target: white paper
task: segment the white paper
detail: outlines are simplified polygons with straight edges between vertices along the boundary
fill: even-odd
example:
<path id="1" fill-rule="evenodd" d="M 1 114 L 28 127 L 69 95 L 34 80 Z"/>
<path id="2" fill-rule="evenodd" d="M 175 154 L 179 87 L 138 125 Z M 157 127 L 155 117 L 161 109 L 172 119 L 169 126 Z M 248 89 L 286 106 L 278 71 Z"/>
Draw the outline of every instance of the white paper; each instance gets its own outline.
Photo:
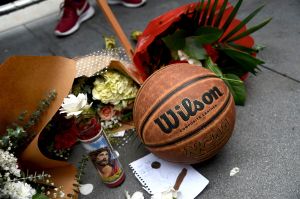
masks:
<path id="1" fill-rule="evenodd" d="M 166 191 L 169 187 L 173 187 L 179 174 L 183 168 L 187 168 L 187 174 L 182 183 L 179 189 L 182 195 L 182 198 L 187 199 L 193 199 L 206 187 L 209 182 L 208 180 L 192 167 L 189 165 L 177 164 L 168 162 L 161 159 L 151 153 L 146 156 L 131 163 L 128 165 L 132 168 L 135 175 L 139 180 L 144 187 L 143 187 L 148 193 L 153 194 L 159 192 Z M 152 162 L 158 161 L 161 165 L 159 169 L 155 169 L 151 167 Z"/>
<path id="2" fill-rule="evenodd" d="M 117 132 L 112 135 L 114 137 L 124 137 L 125 133 L 125 130 Z"/>

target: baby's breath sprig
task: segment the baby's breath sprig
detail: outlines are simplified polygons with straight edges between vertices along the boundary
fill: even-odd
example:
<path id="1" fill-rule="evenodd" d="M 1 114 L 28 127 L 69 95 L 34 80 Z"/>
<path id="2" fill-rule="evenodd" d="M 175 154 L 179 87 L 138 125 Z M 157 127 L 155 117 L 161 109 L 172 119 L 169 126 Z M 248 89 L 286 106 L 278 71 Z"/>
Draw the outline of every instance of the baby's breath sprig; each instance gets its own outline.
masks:
<path id="1" fill-rule="evenodd" d="M 90 158 L 86 155 L 83 155 L 82 158 L 78 164 L 78 171 L 76 175 L 75 176 L 76 183 L 73 184 L 73 193 L 68 194 L 67 196 L 70 198 L 74 198 L 76 193 L 78 194 L 79 193 L 79 189 L 81 182 L 82 177 L 85 173 L 84 170 L 87 164 L 87 162 L 89 159 Z"/>
<path id="2" fill-rule="evenodd" d="M 35 135 L 35 133 L 34 132 L 28 133 L 26 132 L 29 132 L 31 127 L 32 127 L 38 123 L 42 114 L 45 112 L 53 100 L 56 98 L 57 94 L 55 90 L 51 90 L 45 99 L 42 99 L 39 104 L 36 110 L 29 116 L 29 120 L 23 125 L 19 125 L 25 122 L 24 121 L 27 111 L 22 112 L 18 117 L 17 122 L 12 123 L 12 125 L 6 129 L 7 133 L 7 134 L 1 137 L 0 140 L 0 148 L 6 150 L 10 151 L 15 154 L 17 154 L 32 140 Z"/>
<path id="3" fill-rule="evenodd" d="M 48 94 L 46 98 L 41 100 L 37 108 L 31 115 L 28 121 L 24 126 L 25 131 L 26 130 L 30 128 L 36 124 L 40 119 L 42 114 L 47 110 L 51 103 L 56 97 L 57 96 L 57 92 L 55 90 L 51 90 Z"/>

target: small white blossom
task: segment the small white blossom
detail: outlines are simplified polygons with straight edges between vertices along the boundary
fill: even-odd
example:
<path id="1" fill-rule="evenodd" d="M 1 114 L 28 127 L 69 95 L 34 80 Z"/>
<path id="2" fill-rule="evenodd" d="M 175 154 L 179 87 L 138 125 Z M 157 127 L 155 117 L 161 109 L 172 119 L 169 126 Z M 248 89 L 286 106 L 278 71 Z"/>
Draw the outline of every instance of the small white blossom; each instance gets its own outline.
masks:
<path id="1" fill-rule="evenodd" d="M 64 198 L 65 197 L 65 193 L 61 191 L 59 193 L 60 198 Z"/>
<path id="2" fill-rule="evenodd" d="M 234 167 L 230 172 L 230 176 L 232 176 L 236 175 L 239 171 L 240 169 L 238 167 Z"/>
<path id="3" fill-rule="evenodd" d="M 128 192 L 129 191 L 125 191 L 126 199 L 144 199 L 144 197 L 143 193 L 139 191 L 135 192 L 131 197 Z"/>
<path id="4" fill-rule="evenodd" d="M 63 104 L 62 104 L 60 109 L 60 114 L 65 113 L 68 115 L 64 116 L 68 119 L 74 116 L 74 117 L 78 117 L 82 112 L 83 110 L 88 109 L 91 107 L 92 103 L 90 104 L 88 104 L 87 99 L 87 95 L 82 93 L 79 93 L 77 97 L 76 96 L 72 94 L 68 95 L 68 97 L 64 98 Z"/>
<path id="5" fill-rule="evenodd" d="M 178 190 L 177 192 L 174 188 L 169 188 L 168 190 L 161 192 L 156 193 L 151 196 L 151 199 L 174 199 L 174 198 L 176 199 L 178 194 Z"/>
<path id="6" fill-rule="evenodd" d="M 19 182 L 7 182 L 4 186 L 2 192 L 5 194 L 10 196 L 10 198 L 15 199 L 31 199 L 33 195 L 37 194 L 36 193 L 36 190 L 34 189 L 28 184 L 27 183 L 18 181 Z"/>
<path id="7" fill-rule="evenodd" d="M 4 175 L 6 176 L 4 177 L 9 177 L 10 173 L 11 174 L 17 177 L 20 177 L 20 169 L 18 169 L 17 160 L 17 158 L 12 154 L 7 151 L 0 149 L 0 170 L 4 170 L 7 171 Z"/>
<path id="8" fill-rule="evenodd" d="M 198 66 L 202 66 L 202 65 L 200 61 L 189 57 L 184 51 L 180 50 L 178 50 L 178 55 L 180 60 L 182 61 L 186 61 L 190 64 L 196 65 Z"/>

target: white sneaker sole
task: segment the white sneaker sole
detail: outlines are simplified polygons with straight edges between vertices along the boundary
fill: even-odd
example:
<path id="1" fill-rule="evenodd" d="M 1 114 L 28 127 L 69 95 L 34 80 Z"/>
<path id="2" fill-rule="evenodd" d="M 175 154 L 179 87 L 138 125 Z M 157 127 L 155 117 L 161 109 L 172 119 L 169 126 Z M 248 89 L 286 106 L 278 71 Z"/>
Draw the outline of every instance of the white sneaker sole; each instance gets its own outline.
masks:
<path id="1" fill-rule="evenodd" d="M 141 6 L 146 3 L 146 0 L 142 0 L 141 3 L 135 4 L 130 3 L 126 3 L 121 0 L 108 0 L 108 4 L 112 5 L 121 4 L 126 7 L 131 8 L 136 8 Z"/>
<path id="2" fill-rule="evenodd" d="M 91 5 L 88 10 L 83 13 L 79 18 L 76 24 L 69 30 L 65 32 L 61 32 L 57 30 L 54 31 L 54 34 L 57 36 L 66 36 L 72 34 L 78 30 L 80 26 L 81 23 L 91 18 L 95 13 L 95 11 L 93 7 Z"/>

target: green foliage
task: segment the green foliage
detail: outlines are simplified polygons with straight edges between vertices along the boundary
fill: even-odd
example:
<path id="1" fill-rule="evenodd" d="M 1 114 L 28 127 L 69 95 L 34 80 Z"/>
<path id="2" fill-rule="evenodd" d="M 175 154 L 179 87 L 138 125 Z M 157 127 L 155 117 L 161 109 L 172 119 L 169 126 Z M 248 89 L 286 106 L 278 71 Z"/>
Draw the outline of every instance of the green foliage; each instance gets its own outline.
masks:
<path id="1" fill-rule="evenodd" d="M 257 25 L 252 27 L 245 31 L 232 38 L 228 40 L 228 42 L 235 41 L 245 37 L 255 32 L 263 27 L 267 24 L 273 19 L 271 18 L 268 19 L 261 23 Z"/>
<path id="2" fill-rule="evenodd" d="M 34 199 L 49 199 L 47 196 L 42 193 L 38 193 L 36 194 L 31 198 Z"/>
<path id="3" fill-rule="evenodd" d="M 226 41 L 228 39 L 236 33 L 252 19 L 264 6 L 262 6 L 260 7 L 254 11 L 243 20 L 241 21 L 239 25 L 238 25 L 226 35 L 227 36 L 223 38 L 222 41 Z"/>
<path id="4" fill-rule="evenodd" d="M 79 165 L 78 168 L 78 173 L 76 174 L 76 178 L 75 178 L 77 182 L 78 183 L 73 185 L 75 186 L 73 187 L 78 188 L 80 183 L 81 183 L 81 179 L 84 174 L 85 174 L 84 171 L 85 168 L 87 164 L 87 162 L 89 159 L 90 158 L 86 155 L 83 155 L 82 158 L 78 164 Z"/>
<path id="5" fill-rule="evenodd" d="M 178 29 L 172 34 L 162 38 L 163 41 L 169 49 L 174 59 L 178 59 L 176 52 L 179 50 L 183 50 L 189 57 L 200 60 L 205 60 L 207 56 L 206 52 L 203 48 L 203 44 L 209 44 L 218 51 L 224 53 L 225 57 L 223 55 L 222 59 L 232 59 L 235 61 L 235 65 L 231 66 L 236 68 L 236 72 L 233 70 L 230 71 L 237 75 L 240 75 L 240 71 L 246 71 L 255 74 L 258 69 L 258 66 L 265 62 L 253 57 L 253 54 L 262 49 L 250 48 L 236 44 L 234 42 L 247 36 L 263 27 L 270 22 L 271 18 L 242 32 L 241 29 L 261 11 L 264 6 L 261 6 L 252 12 L 230 31 L 224 35 L 226 31 L 232 23 L 241 6 L 243 0 L 239 0 L 233 8 L 228 17 L 223 22 L 221 26 L 221 22 L 224 18 L 224 13 L 227 8 L 228 0 L 224 1 L 219 9 L 216 9 L 219 1 L 217 0 L 212 3 L 210 0 L 205 1 L 201 0 L 194 10 L 188 10 L 186 14 L 190 17 L 191 23 L 186 16 L 182 16 L 182 25 L 178 25 L 183 29 Z M 226 72 L 225 68 L 221 67 L 222 72 Z M 190 24 L 190 27 L 185 24 Z"/>
<path id="6" fill-rule="evenodd" d="M 222 36 L 223 32 L 223 31 L 217 28 L 213 27 L 198 27 L 194 34 L 197 38 L 197 41 L 201 44 L 210 44 L 215 42 Z"/>
<path id="7" fill-rule="evenodd" d="M 234 98 L 235 104 L 238 105 L 244 105 L 246 100 L 246 89 L 244 84 L 240 79 L 239 77 L 233 74 L 224 74 L 224 78 L 223 79 L 224 81 L 227 85 L 230 91 Z"/>
<path id="8" fill-rule="evenodd" d="M 257 66 L 265 63 L 263 61 L 256 58 L 245 52 L 240 51 L 232 48 L 221 48 L 218 50 L 220 50 L 233 59 L 238 63 L 239 63 L 241 67 L 250 72 L 254 74 L 257 72 L 258 68 Z"/>
<path id="9" fill-rule="evenodd" d="M 207 56 L 206 53 L 205 49 L 203 48 L 201 44 L 197 39 L 197 37 L 188 37 L 185 39 L 186 43 L 186 44 L 183 50 L 188 56 L 195 59 L 202 60 L 206 59 Z"/>
<path id="10" fill-rule="evenodd" d="M 185 44 L 185 38 L 187 35 L 186 31 L 182 30 L 178 30 L 174 32 L 174 33 L 163 38 L 162 39 L 168 48 L 173 50 L 176 51 L 184 48 Z"/>
<path id="11" fill-rule="evenodd" d="M 219 67 L 214 63 L 212 62 L 211 58 L 207 58 L 205 62 L 204 66 L 210 70 L 223 80 L 225 82 L 234 98 L 235 104 L 238 105 L 244 105 L 246 100 L 246 89 L 244 84 L 243 81 L 241 81 L 239 77 L 233 74 L 223 74 Z"/>
<path id="12" fill-rule="evenodd" d="M 42 114 L 46 111 L 50 104 L 55 98 L 57 94 L 55 90 L 51 90 L 48 94 L 46 98 L 41 100 L 37 107 L 37 108 L 29 117 L 28 121 L 24 122 L 27 112 L 27 111 L 22 112 L 18 117 L 16 122 L 6 129 L 7 133 L 7 134 L 1 137 L 0 140 L 0 148 L 5 150 L 12 151 L 13 154 L 17 154 L 21 152 L 26 145 L 30 142 L 35 135 L 34 131 L 29 133 L 31 126 L 32 127 L 38 123 Z"/>
<path id="13" fill-rule="evenodd" d="M 237 1 L 239 2 L 234 6 L 234 8 L 230 14 L 222 27 L 222 30 L 225 32 L 232 22 L 238 11 L 242 3 L 242 0 Z"/>

